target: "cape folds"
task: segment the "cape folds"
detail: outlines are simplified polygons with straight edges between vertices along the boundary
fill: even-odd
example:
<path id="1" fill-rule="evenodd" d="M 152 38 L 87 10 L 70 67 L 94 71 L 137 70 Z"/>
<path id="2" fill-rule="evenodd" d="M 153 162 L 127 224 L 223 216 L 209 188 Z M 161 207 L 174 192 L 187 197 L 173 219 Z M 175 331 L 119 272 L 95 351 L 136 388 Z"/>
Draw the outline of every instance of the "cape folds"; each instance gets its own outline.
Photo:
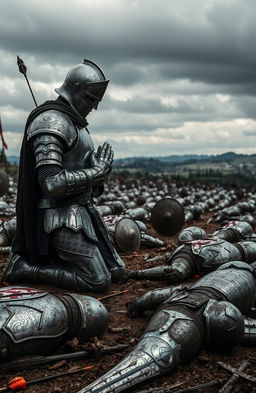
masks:
<path id="1" fill-rule="evenodd" d="M 16 209 L 17 219 L 17 228 L 12 247 L 12 252 L 27 256 L 31 261 L 36 262 L 39 256 L 46 256 L 48 252 L 48 240 L 47 236 L 42 229 L 42 214 L 37 212 L 37 203 L 40 198 L 40 191 L 37 178 L 37 174 L 35 170 L 35 158 L 29 142 L 27 140 L 27 130 L 32 121 L 40 114 L 49 110 L 56 110 L 64 113 L 68 115 L 72 121 L 74 125 L 83 128 L 88 125 L 86 119 L 76 114 L 68 103 L 59 97 L 57 100 L 47 101 L 32 111 L 29 116 L 26 123 L 20 155 L 19 173 L 17 197 Z"/>

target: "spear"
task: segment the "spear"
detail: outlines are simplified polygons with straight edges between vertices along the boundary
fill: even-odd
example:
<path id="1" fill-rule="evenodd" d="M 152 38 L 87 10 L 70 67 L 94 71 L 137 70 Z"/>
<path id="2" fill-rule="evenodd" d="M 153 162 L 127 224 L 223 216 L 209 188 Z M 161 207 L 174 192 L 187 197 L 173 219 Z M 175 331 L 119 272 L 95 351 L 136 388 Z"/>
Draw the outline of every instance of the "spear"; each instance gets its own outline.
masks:
<path id="1" fill-rule="evenodd" d="M 56 362 L 62 360 L 76 360 L 83 359 L 95 356 L 103 356 L 101 355 L 116 353 L 125 350 L 130 346 L 122 344 L 113 346 L 107 347 L 100 350 L 87 350 L 54 355 L 44 356 L 36 356 L 19 358 L 14 360 L 7 363 L 2 363 L 1 368 L 12 370 L 16 370 L 36 367 L 43 366 L 47 364 L 52 362 Z"/>
<path id="2" fill-rule="evenodd" d="M 129 292 L 129 291 L 130 290 L 127 289 L 117 292 L 107 295 L 100 297 L 97 298 L 98 301 L 100 301 L 110 298 L 122 295 L 123 294 Z"/>
<path id="3" fill-rule="evenodd" d="M 19 70 L 24 76 L 28 85 L 30 91 L 34 102 L 37 108 L 37 106 L 38 106 L 35 98 L 31 87 L 29 81 L 27 77 L 27 67 L 25 65 L 23 60 L 17 55 L 17 63 Z"/>
<path id="4" fill-rule="evenodd" d="M 54 379 L 77 373 L 94 369 L 94 366 L 86 366 L 86 367 L 70 370 L 60 373 L 53 375 L 51 375 L 44 377 L 32 380 L 26 381 L 25 378 L 21 377 L 16 377 L 11 380 L 7 386 L 0 388 L 0 392 L 9 392 L 13 390 L 24 389 L 26 389 L 27 386 L 40 383 L 43 382 L 49 381 Z"/>

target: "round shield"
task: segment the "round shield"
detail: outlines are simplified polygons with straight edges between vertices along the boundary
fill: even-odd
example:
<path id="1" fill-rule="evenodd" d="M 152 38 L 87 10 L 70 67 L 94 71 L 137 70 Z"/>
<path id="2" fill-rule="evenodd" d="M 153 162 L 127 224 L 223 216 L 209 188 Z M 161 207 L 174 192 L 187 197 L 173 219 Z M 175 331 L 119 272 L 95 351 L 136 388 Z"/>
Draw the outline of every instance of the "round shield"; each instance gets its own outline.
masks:
<path id="1" fill-rule="evenodd" d="M 125 218 L 120 219 L 116 225 L 115 232 L 114 236 L 115 242 L 120 251 L 125 252 L 133 251 L 139 248 L 140 246 L 141 240 L 141 236 L 139 228 L 135 221 L 129 218 L 123 217 Z"/>
<path id="2" fill-rule="evenodd" d="M 151 214 L 151 222 L 153 227 L 157 233 L 163 236 L 172 236 L 176 234 L 180 230 L 184 224 L 184 210 L 181 204 L 174 199 L 170 198 L 166 198 L 157 202 L 152 209 Z"/>

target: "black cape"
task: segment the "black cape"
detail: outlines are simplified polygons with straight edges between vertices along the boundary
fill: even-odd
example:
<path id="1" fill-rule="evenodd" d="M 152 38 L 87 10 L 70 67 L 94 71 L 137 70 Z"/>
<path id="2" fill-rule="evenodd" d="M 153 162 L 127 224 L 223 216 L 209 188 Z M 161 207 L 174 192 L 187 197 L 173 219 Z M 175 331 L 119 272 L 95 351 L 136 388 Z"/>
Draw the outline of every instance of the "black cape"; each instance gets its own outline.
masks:
<path id="1" fill-rule="evenodd" d="M 76 126 L 84 128 L 88 125 L 87 120 L 76 114 L 67 102 L 63 100 L 60 96 L 57 100 L 47 101 L 32 111 L 27 120 L 25 127 L 24 136 L 21 148 L 20 157 L 18 185 L 16 208 L 17 224 L 16 234 L 12 246 L 13 253 L 24 255 L 34 262 L 37 262 L 40 256 L 46 256 L 48 253 L 48 240 L 47 236 L 42 229 L 42 218 L 43 211 L 38 213 L 37 204 L 41 194 L 35 169 L 35 158 L 29 142 L 27 140 L 27 130 L 32 121 L 40 114 L 49 110 L 57 110 L 68 115 L 74 124 Z"/>

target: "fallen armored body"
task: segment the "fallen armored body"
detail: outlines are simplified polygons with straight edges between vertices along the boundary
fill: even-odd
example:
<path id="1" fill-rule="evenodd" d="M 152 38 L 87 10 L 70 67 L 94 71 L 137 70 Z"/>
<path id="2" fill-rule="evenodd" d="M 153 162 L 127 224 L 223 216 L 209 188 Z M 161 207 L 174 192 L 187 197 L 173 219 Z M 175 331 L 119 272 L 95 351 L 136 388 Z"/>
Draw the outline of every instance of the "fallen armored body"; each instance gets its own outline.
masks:
<path id="1" fill-rule="evenodd" d="M 188 227 L 181 231 L 178 237 L 179 243 L 183 243 L 187 241 L 200 239 L 211 238 L 221 239 L 232 243 L 249 239 L 247 238 L 253 235 L 253 228 L 250 222 L 245 221 L 246 218 L 250 219 L 250 216 L 244 216 L 245 218 L 238 221 L 231 221 L 223 227 L 212 234 L 208 234 L 201 228 L 196 226 Z"/>
<path id="2" fill-rule="evenodd" d="M 169 373 L 176 369 L 177 365 L 189 362 L 205 346 L 214 346 L 214 348 L 231 347 L 242 341 L 244 333 L 244 320 L 242 314 L 246 314 L 255 302 L 256 288 L 255 269 L 243 262 L 238 261 L 225 264 L 199 280 L 189 288 L 174 291 L 166 301 L 162 290 L 161 296 L 163 302 L 149 322 L 147 327 L 139 342 L 131 353 L 126 356 L 119 364 L 92 384 L 82 389 L 77 393 L 117 393 L 132 387 L 138 383 L 159 375 Z M 139 307 L 143 308 L 143 301 Z"/>
<path id="3" fill-rule="evenodd" d="M 102 335 L 107 328 L 108 322 L 108 312 L 102 303 L 92 297 L 70 293 L 56 296 L 41 290 L 32 288 L 13 286 L 0 288 L 0 317 L 1 321 L 0 332 L 1 349 L 0 352 L 0 362 L 8 361 L 17 357 L 28 355 L 42 355 L 50 353 L 58 346 L 73 337 L 85 340 Z"/>
<path id="4" fill-rule="evenodd" d="M 136 270 L 127 272 L 125 276 L 129 279 L 147 279 L 165 281 L 171 284 L 175 284 L 183 281 L 191 277 L 196 273 L 205 274 L 216 269 L 225 263 L 234 260 L 239 260 L 251 263 L 256 260 L 256 243 L 252 242 L 241 242 L 233 244 L 221 239 L 200 239 L 186 242 L 180 246 L 173 252 L 168 260 L 169 265 L 164 265 L 142 270 Z"/>

